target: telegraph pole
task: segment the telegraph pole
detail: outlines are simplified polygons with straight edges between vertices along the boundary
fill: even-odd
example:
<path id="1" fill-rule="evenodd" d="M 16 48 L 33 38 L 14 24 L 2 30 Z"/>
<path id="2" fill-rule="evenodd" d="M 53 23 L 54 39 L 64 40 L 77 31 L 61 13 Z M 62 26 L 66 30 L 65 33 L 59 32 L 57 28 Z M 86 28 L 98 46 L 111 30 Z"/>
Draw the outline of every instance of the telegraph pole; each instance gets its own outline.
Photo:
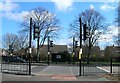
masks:
<path id="1" fill-rule="evenodd" d="M 79 76 L 81 76 L 81 62 L 82 50 L 82 23 L 81 18 L 79 18 L 80 26 L 80 45 L 79 58 Z"/>
<path id="2" fill-rule="evenodd" d="M 30 18 L 30 28 L 29 41 L 29 75 L 31 75 L 31 47 L 32 35 L 32 18 Z"/>

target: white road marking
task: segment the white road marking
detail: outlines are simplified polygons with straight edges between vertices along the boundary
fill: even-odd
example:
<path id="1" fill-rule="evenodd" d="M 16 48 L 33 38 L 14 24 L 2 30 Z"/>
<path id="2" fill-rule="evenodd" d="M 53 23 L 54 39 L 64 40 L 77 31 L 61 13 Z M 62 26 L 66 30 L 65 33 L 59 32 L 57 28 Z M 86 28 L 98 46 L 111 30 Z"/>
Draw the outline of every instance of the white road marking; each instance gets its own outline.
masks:
<path id="1" fill-rule="evenodd" d="M 102 68 L 98 66 L 96 67 L 109 73 L 110 73 L 110 71 L 106 69 Z"/>
<path id="2" fill-rule="evenodd" d="M 71 74 L 75 77 L 73 78 L 76 79 L 76 78 L 73 73 L 71 66 L 70 67 Z"/>
<path id="3" fill-rule="evenodd" d="M 21 67 L 16 67 L 18 69 Z"/>
<path id="4" fill-rule="evenodd" d="M 31 66 L 31 68 L 34 68 L 38 66 L 36 66 Z"/>
<path id="5" fill-rule="evenodd" d="M 48 67 L 40 71 L 41 72 L 45 71 L 51 67 L 52 66 L 48 66 Z"/>
<path id="6" fill-rule="evenodd" d="M 70 66 L 70 71 L 73 76 L 72 68 Z"/>
<path id="7" fill-rule="evenodd" d="M 3 71 L 7 71 L 9 70 L 5 70 Z"/>

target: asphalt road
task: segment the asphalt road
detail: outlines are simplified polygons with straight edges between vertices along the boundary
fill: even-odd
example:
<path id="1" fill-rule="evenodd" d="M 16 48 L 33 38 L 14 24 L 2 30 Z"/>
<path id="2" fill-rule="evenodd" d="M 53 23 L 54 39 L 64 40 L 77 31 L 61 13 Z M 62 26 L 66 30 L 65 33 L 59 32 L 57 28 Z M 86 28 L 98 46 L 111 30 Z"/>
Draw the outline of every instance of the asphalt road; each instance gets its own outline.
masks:
<path id="1" fill-rule="evenodd" d="M 90 74 L 87 73 L 91 71 L 92 72 L 93 72 L 92 70 L 96 71 L 95 70 L 97 71 L 95 72 L 100 71 L 104 73 L 106 73 L 106 72 L 101 70 L 96 67 L 93 67 L 89 68 L 89 71 L 84 73 L 88 76 L 86 77 L 87 76 L 83 77 L 85 76 L 79 77 L 78 74 L 79 76 L 78 72 L 79 74 L 78 70 L 79 72 L 79 67 L 75 66 L 32 66 L 32 76 L 27 76 L 23 75 L 25 76 L 20 75 L 8 74 L 3 74 L 2 77 L 3 77 L 2 80 L 7 81 L 11 80 L 12 81 L 17 81 L 15 80 L 19 81 L 21 80 L 28 81 L 26 80 L 33 81 L 42 81 L 49 80 L 47 81 L 60 80 L 73 80 L 80 81 L 78 80 L 83 81 L 85 81 L 87 78 L 88 82 L 89 80 L 93 81 L 91 80 L 97 80 L 95 81 L 100 80 L 98 81 L 104 80 L 104 81 L 107 79 L 104 79 L 98 76 L 95 75 L 97 74 L 91 73 L 92 74 L 88 73 Z M 85 70 L 87 70 L 86 67 Z M 61 77 L 62 75 L 62 79 Z"/>
<path id="2" fill-rule="evenodd" d="M 69 66 L 67 65 L 66 67 L 65 65 L 63 66 L 52 65 L 48 66 L 39 66 L 35 65 L 31 67 L 31 71 L 32 75 L 31 76 L 27 75 L 19 75 L 11 74 L 3 73 L 2 76 L 2 80 L 5 81 L 56 81 L 65 80 L 69 81 L 67 80 L 78 81 L 108 81 L 108 80 L 104 78 L 99 76 L 99 74 L 102 74 L 109 73 L 100 67 L 94 66 L 95 67 L 89 66 L 91 67 L 85 67 L 84 70 L 85 71 L 83 76 L 83 73 L 82 74 L 82 76 L 79 76 L 79 67 L 77 66 L 71 66 L 73 65 Z M 12 69 L 17 69 L 22 68 L 20 69 L 24 68 L 25 70 L 26 66 L 27 65 L 18 65 L 13 67 L 11 66 Z M 7 68 L 11 67 L 6 65 L 5 65 L 1 65 Z M 20 73 L 22 72 L 15 71 L 14 73 L 16 72 Z M 83 71 L 83 67 L 82 69 L 82 73 Z"/>
<path id="3" fill-rule="evenodd" d="M 79 71 L 79 67 L 78 66 L 66 65 L 62 66 L 54 65 L 47 66 L 47 65 L 42 66 L 36 65 L 32 65 L 31 68 L 32 69 L 32 73 L 40 72 L 42 69 L 45 73 L 52 74 L 50 73 L 55 74 L 53 73 L 57 74 L 58 73 L 59 75 L 59 71 L 61 73 L 67 74 L 66 75 L 71 73 L 75 75 L 78 75 Z M 84 70 L 84 74 L 93 73 L 109 73 L 110 71 L 110 67 L 108 66 L 86 66 L 83 68 L 82 66 L 81 71 L 82 69 L 82 75 Z M 7 72 L 8 71 L 12 72 L 10 71 L 20 71 L 27 72 L 29 69 L 28 65 L 16 64 L 11 64 L 13 65 L 9 64 L 2 64 L 2 71 Z M 114 73 L 118 73 L 118 67 L 117 66 L 113 66 L 113 71 Z M 0 65 L 1 67 L 1 63 Z M 47 69 L 44 69 L 45 68 Z"/>
<path id="4" fill-rule="evenodd" d="M 78 76 L 79 74 L 79 67 L 75 66 L 49 66 L 47 67 L 38 73 L 40 74 L 44 74 L 57 75 L 55 74 L 60 75 L 71 75 Z M 97 74 L 103 73 L 107 73 L 107 72 L 103 70 L 96 67 L 85 67 L 84 70 L 84 75 L 91 74 L 96 74 L 99 73 Z M 82 70 L 82 76 L 83 74 L 83 68 L 81 68 Z"/>

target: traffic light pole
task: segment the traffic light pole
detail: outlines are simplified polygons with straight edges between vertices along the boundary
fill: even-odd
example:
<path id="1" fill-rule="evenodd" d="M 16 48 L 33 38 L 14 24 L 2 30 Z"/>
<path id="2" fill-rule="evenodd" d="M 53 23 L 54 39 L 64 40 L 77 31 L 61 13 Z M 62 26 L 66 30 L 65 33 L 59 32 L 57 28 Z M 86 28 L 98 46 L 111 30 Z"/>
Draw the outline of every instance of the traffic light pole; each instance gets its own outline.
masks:
<path id="1" fill-rule="evenodd" d="M 79 18 L 80 26 L 80 49 L 82 49 L 82 23 L 81 18 Z M 81 59 L 79 59 L 79 76 L 81 76 Z M 82 57 L 82 54 L 81 55 Z"/>
<path id="2" fill-rule="evenodd" d="M 74 63 L 74 58 L 75 52 L 74 54 L 75 50 L 74 52 L 75 45 L 74 40 L 75 42 L 75 37 L 73 37 L 73 50 L 72 59 L 73 65 Z"/>
<path id="3" fill-rule="evenodd" d="M 49 41 L 50 43 L 50 37 L 48 35 L 48 66 L 49 64 L 49 60 L 50 50 L 50 46 Z"/>
<path id="4" fill-rule="evenodd" d="M 39 62 L 39 41 L 40 37 L 38 37 L 37 44 L 37 62 Z"/>
<path id="5" fill-rule="evenodd" d="M 110 72 L 112 75 L 112 57 L 110 57 Z"/>
<path id="6" fill-rule="evenodd" d="M 30 18 L 30 29 L 29 42 L 29 75 L 31 75 L 31 46 L 32 34 L 32 18 Z"/>

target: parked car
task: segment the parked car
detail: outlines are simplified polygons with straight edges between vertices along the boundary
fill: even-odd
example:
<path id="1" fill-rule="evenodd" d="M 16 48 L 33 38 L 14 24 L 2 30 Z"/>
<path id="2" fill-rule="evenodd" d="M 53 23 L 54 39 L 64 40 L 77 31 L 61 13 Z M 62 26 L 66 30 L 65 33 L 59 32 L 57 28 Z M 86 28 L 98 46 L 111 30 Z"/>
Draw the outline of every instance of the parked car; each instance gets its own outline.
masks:
<path id="1" fill-rule="evenodd" d="M 28 61 L 24 61 L 26 60 L 20 58 L 16 56 L 2 56 L 2 61 L 9 62 L 15 62 L 26 63 Z"/>

